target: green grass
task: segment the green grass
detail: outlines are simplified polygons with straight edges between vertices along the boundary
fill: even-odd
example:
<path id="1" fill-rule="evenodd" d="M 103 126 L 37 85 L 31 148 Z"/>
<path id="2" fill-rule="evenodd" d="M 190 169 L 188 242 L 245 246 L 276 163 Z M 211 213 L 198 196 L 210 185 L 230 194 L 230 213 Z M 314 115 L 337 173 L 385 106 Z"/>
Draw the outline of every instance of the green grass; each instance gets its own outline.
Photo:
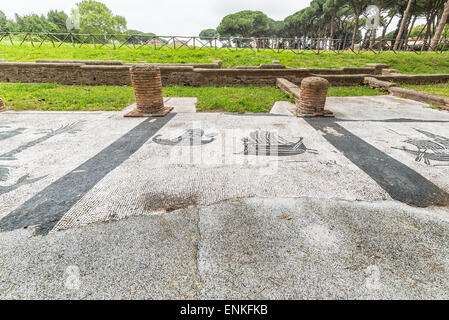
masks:
<path id="1" fill-rule="evenodd" d="M 0 84 L 0 95 L 8 106 L 15 110 L 34 110 L 59 111 L 63 110 L 70 111 L 76 110 L 89 111 L 114 111 L 121 110 L 134 102 L 133 91 L 131 87 L 110 86 L 67 86 L 55 84 Z M 226 87 L 220 88 L 202 87 L 198 88 L 174 86 L 162 89 L 165 97 L 198 97 L 197 111 L 221 111 L 242 113 L 247 112 L 269 112 L 275 101 L 293 101 L 279 89 L 271 87 L 250 87 L 232 88 Z M 381 92 L 365 87 L 330 87 L 329 96 L 354 96 L 383 94 Z"/>
<path id="2" fill-rule="evenodd" d="M 318 67 L 327 68 L 350 67 L 364 67 L 366 63 L 382 63 L 389 64 L 391 68 L 398 70 L 402 73 L 411 74 L 426 74 L 449 73 L 449 52 L 441 53 L 426 53 L 418 54 L 405 52 L 397 54 L 390 52 L 376 54 L 372 52 L 364 52 L 358 55 L 351 52 L 343 52 L 339 54 L 331 52 L 323 52 L 319 55 L 309 51 L 304 51 L 300 56 L 290 51 L 276 52 L 268 49 L 256 51 L 249 49 L 240 50 L 220 49 L 195 49 L 183 47 L 175 50 L 171 48 L 164 47 L 159 49 L 145 47 L 138 49 L 132 49 L 125 47 L 119 49 L 107 48 L 94 48 L 93 46 L 73 47 L 65 45 L 57 49 L 48 44 L 44 44 L 40 47 L 33 47 L 28 44 L 20 47 L 16 45 L 10 45 L 3 42 L 0 46 L 0 59 L 5 59 L 9 61 L 35 61 L 36 59 L 119 60 L 126 62 L 192 63 L 200 63 L 211 62 L 215 60 L 222 60 L 225 68 L 233 67 L 239 65 L 258 65 L 264 63 L 269 63 L 273 60 L 278 60 L 289 67 Z"/>
<path id="3" fill-rule="evenodd" d="M 421 91 L 433 94 L 449 97 L 449 83 L 441 83 L 443 84 L 423 85 L 402 85 L 402 87 L 409 89 Z"/>
<path id="4" fill-rule="evenodd" d="M 240 113 L 249 112 L 257 113 L 269 112 L 276 101 L 289 101 L 294 102 L 287 95 L 277 88 L 271 87 L 241 87 L 235 88 L 225 87 L 219 88 L 203 87 L 197 88 L 173 86 L 164 88 L 164 96 L 177 97 L 198 97 L 197 111 L 217 111 L 236 112 Z"/>
<path id="5" fill-rule="evenodd" d="M 88 111 L 100 111 L 98 110 L 113 111 L 120 110 L 134 102 L 132 87 L 126 87 L 98 86 L 95 87 L 79 86 L 66 86 L 55 84 L 0 84 L 0 95 L 3 99 L 6 105 L 16 110 L 71 111 L 77 110 Z"/>
<path id="6" fill-rule="evenodd" d="M 353 86 L 349 87 L 330 87 L 329 89 L 328 96 L 338 97 L 359 96 L 366 96 L 385 95 L 389 93 L 379 90 L 373 89 L 369 87 L 356 86 Z"/>

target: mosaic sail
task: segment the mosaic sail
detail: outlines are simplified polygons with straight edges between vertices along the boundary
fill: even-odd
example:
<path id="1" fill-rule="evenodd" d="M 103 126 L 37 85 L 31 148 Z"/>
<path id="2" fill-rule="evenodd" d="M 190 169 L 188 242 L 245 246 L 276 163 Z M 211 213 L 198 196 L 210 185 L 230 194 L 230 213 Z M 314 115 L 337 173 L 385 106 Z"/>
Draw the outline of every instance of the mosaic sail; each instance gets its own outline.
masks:
<path id="1" fill-rule="evenodd" d="M 292 142 L 282 137 L 277 135 L 277 133 L 263 130 L 256 130 L 258 131 L 251 132 L 249 136 L 242 139 L 244 147 L 243 154 L 247 155 L 268 156 L 290 156 L 303 154 L 308 151 L 316 153 L 316 150 L 308 149 L 303 142 L 304 138 L 301 137 L 297 142 Z"/>

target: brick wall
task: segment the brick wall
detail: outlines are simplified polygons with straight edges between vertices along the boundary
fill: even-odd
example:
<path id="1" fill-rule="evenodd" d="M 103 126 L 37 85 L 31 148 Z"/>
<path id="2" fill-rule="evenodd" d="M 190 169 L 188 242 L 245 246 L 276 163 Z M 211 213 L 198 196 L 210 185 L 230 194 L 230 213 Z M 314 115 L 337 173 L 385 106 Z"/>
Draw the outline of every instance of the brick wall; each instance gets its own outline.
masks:
<path id="1" fill-rule="evenodd" d="M 283 78 L 298 85 L 305 77 L 319 76 L 328 80 L 331 85 L 340 86 L 363 85 L 365 76 L 373 76 L 385 81 L 394 81 L 398 83 L 432 83 L 449 81 L 449 75 L 420 75 L 416 76 L 398 75 L 382 76 L 382 68 L 376 65 L 364 68 L 349 68 L 329 69 L 307 68 L 292 69 L 278 64 L 266 65 L 251 68 L 231 69 L 221 69 L 221 61 L 208 64 L 158 64 L 161 70 L 163 86 L 173 85 L 190 86 L 276 86 L 276 78 Z M 40 60 L 36 63 L 26 62 L 0 62 L 0 82 L 27 83 L 43 83 L 54 82 L 69 85 L 131 85 L 129 69 L 133 64 L 126 64 L 119 61 L 90 61 L 72 60 L 68 62 L 61 62 L 61 60 Z"/>
<path id="2" fill-rule="evenodd" d="M 208 64 L 158 64 L 161 70 L 163 85 L 206 86 L 275 86 L 277 77 L 282 77 L 296 83 L 301 82 L 306 77 L 314 75 L 327 75 L 336 77 L 329 82 L 347 85 L 352 85 L 358 83 L 359 79 L 348 78 L 347 75 L 364 73 L 365 74 L 375 74 L 379 72 L 373 67 L 368 68 L 310 69 L 305 68 L 299 69 L 286 68 L 280 64 L 263 65 L 249 69 L 221 69 L 221 61 Z M 129 70 L 132 64 L 125 64 L 119 61 L 90 61 L 72 60 L 68 61 L 54 60 L 39 60 L 35 63 L 25 62 L 0 62 L 0 82 L 42 83 L 53 82 L 70 85 L 131 85 Z"/>

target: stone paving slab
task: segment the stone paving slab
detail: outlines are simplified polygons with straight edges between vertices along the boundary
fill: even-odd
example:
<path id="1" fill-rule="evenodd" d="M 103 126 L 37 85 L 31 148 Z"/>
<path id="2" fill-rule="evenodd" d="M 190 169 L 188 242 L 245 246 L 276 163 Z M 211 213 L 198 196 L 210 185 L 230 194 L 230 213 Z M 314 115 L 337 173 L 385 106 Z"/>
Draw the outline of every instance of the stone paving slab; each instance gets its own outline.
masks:
<path id="1" fill-rule="evenodd" d="M 327 99 L 326 108 L 333 112 L 337 119 L 354 120 L 372 120 L 376 121 L 405 119 L 410 120 L 449 120 L 449 113 L 436 110 L 429 108 L 426 104 L 412 100 L 399 98 L 387 95 L 381 96 L 355 97 L 331 97 Z"/>
<path id="2" fill-rule="evenodd" d="M 196 105 L 198 101 L 198 99 L 194 97 L 184 97 L 186 98 L 180 97 L 170 97 L 168 98 L 164 98 L 164 104 L 167 106 L 172 107 L 174 108 L 173 112 L 178 113 L 195 113 L 196 111 Z"/>
<path id="3" fill-rule="evenodd" d="M 0 299 L 160 299 L 197 299 L 201 280 L 197 270 L 197 249 L 199 240 L 197 228 L 198 215 L 195 210 L 185 210 L 170 214 L 126 220 L 121 223 L 109 223 L 98 225 L 91 225 L 85 228 L 56 233 L 48 236 L 33 236 L 32 228 L 19 230 L 0 234 Z M 70 282 L 70 276 L 77 276 L 79 282 Z"/>
<path id="4" fill-rule="evenodd" d="M 449 214 L 448 200 L 449 186 L 448 131 L 449 113 L 426 108 L 423 104 L 388 96 L 328 99 L 328 108 L 335 113 L 336 119 L 301 119 L 274 114 L 260 115 L 253 114 L 193 113 L 193 99 L 178 100 L 179 110 L 161 119 L 123 118 L 123 112 L 5 112 L 0 117 L 0 297 L 35 298 L 268 298 L 447 298 L 447 241 Z M 79 290 L 68 290 L 64 284 L 67 267 L 78 267 L 83 285 Z M 262 154 L 274 148 L 279 154 Z"/>
<path id="5" fill-rule="evenodd" d="M 271 114 L 283 115 L 288 116 L 294 116 L 294 114 L 290 111 L 295 110 L 296 106 L 296 105 L 287 101 L 277 101 L 275 103 L 270 111 Z"/>
<path id="6" fill-rule="evenodd" d="M 376 203 L 333 201 L 326 199 L 260 199 L 254 198 L 241 201 L 229 201 L 202 209 L 200 215 L 201 244 L 199 251 L 199 270 L 204 283 L 200 292 L 203 299 L 238 299 L 243 297 L 251 299 L 399 299 L 449 299 L 449 266 L 447 241 L 448 213 L 440 212 L 446 221 L 437 220 L 424 209 L 416 209 L 390 202 Z"/>
<path id="7" fill-rule="evenodd" d="M 448 299 L 449 285 L 448 235 L 449 213 L 439 209 L 417 209 L 395 202 L 356 202 L 311 198 L 253 198 L 229 200 L 209 206 L 183 209 L 157 215 L 137 217 L 62 231 L 43 236 L 34 236 L 30 228 L 0 234 L 0 298 L 31 299 L 284 299 Z"/>

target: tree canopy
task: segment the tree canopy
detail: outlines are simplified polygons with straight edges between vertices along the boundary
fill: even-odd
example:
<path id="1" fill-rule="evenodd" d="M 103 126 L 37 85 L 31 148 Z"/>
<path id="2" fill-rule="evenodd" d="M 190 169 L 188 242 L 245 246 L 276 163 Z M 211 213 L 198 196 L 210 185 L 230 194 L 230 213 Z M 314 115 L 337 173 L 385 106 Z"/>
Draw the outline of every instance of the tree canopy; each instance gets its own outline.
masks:
<path id="1" fill-rule="evenodd" d="M 80 33 L 91 33 L 95 34 L 102 33 L 112 34 L 117 33 L 124 33 L 126 30 L 127 23 L 125 18 L 118 15 L 114 15 L 110 9 L 104 4 L 100 2 L 92 0 L 85 0 L 77 4 L 77 8 L 72 10 L 72 17 L 79 15 L 79 19 Z"/>
<path id="2" fill-rule="evenodd" d="M 225 16 L 217 28 L 218 33 L 222 36 L 228 36 L 251 37 L 257 37 L 264 36 L 270 33 L 270 30 L 272 26 L 271 19 L 267 15 L 260 11 L 255 11 L 246 10 Z"/>
<path id="3" fill-rule="evenodd" d="M 104 4 L 100 2 L 92 0 L 84 0 L 77 4 L 75 8 L 71 11 L 70 16 L 72 23 L 79 19 L 79 23 L 73 23 L 72 27 L 80 27 L 68 29 L 67 21 L 69 17 L 65 12 L 57 10 L 50 10 L 46 16 L 37 14 L 21 15 L 15 14 L 14 19 L 9 20 L 4 13 L 0 10 L 0 31 L 17 32 L 52 33 L 65 33 L 69 31 L 73 33 L 85 33 L 108 34 L 115 33 L 119 34 L 126 33 L 127 29 L 127 22 L 125 18 L 119 15 L 114 15 L 110 9 Z"/>
<path id="4" fill-rule="evenodd" d="M 221 21 L 216 29 L 204 29 L 200 34 L 201 38 L 224 37 L 263 38 L 267 37 L 312 38 L 328 38 L 331 47 L 336 39 L 351 42 L 353 47 L 357 44 L 370 42 L 370 49 L 375 42 L 385 43 L 389 42 L 397 49 L 408 43 L 405 39 L 411 38 L 428 46 L 432 42 L 432 46 L 438 43 L 440 37 L 447 37 L 449 0 L 311 0 L 309 6 L 294 13 L 287 17 L 282 21 L 276 21 L 260 11 L 245 10 L 227 15 Z M 115 15 L 106 5 L 98 1 L 90 0 L 84 0 L 77 4 L 70 14 L 71 20 L 80 22 L 74 24 L 77 28 L 67 28 L 68 17 L 66 13 L 56 10 L 51 10 L 46 16 L 34 14 L 24 15 L 15 15 L 15 19 L 8 19 L 4 13 L 0 10 L 0 31 L 62 33 L 70 32 L 75 33 L 118 34 L 128 34 L 132 31 L 136 35 L 143 35 L 139 41 L 152 34 L 135 30 L 127 30 L 127 22 L 125 18 L 119 15 Z M 378 28 L 368 28 L 365 23 L 371 19 L 367 13 L 367 8 L 372 5 L 377 6 L 380 17 Z M 391 25 L 396 17 L 398 21 L 396 26 Z M 417 22 L 425 19 L 425 23 L 418 26 Z M 396 27 L 394 31 L 388 32 L 392 27 Z"/>
<path id="5" fill-rule="evenodd" d="M 216 29 L 205 29 L 201 31 L 199 35 L 201 39 L 202 38 L 212 38 L 220 36 Z"/>
<path id="6" fill-rule="evenodd" d="M 0 9 L 0 30 L 6 30 L 6 28 L 8 21 L 6 16 Z"/>
<path id="7" fill-rule="evenodd" d="M 358 43 L 369 43 L 370 49 L 376 41 L 385 44 L 387 40 L 393 44 L 396 50 L 409 42 L 405 40 L 413 36 L 428 45 L 432 39 L 434 44 L 441 37 L 448 37 L 446 32 L 448 20 L 449 0 L 312 0 L 309 6 L 287 17 L 282 21 L 274 21 L 259 11 L 242 11 L 224 17 L 217 30 L 221 36 L 248 37 L 257 37 L 328 38 L 332 47 L 333 39 L 338 39 L 350 42 L 353 47 Z M 368 9 L 373 5 L 377 7 L 376 11 L 380 16 L 374 20 L 380 24 L 371 27 L 367 27 L 367 21 L 373 21 L 373 17 L 368 13 Z M 414 32 L 415 23 L 418 19 L 424 19 L 428 22 L 418 32 Z M 395 16 L 399 19 L 395 31 L 386 34 Z"/>

